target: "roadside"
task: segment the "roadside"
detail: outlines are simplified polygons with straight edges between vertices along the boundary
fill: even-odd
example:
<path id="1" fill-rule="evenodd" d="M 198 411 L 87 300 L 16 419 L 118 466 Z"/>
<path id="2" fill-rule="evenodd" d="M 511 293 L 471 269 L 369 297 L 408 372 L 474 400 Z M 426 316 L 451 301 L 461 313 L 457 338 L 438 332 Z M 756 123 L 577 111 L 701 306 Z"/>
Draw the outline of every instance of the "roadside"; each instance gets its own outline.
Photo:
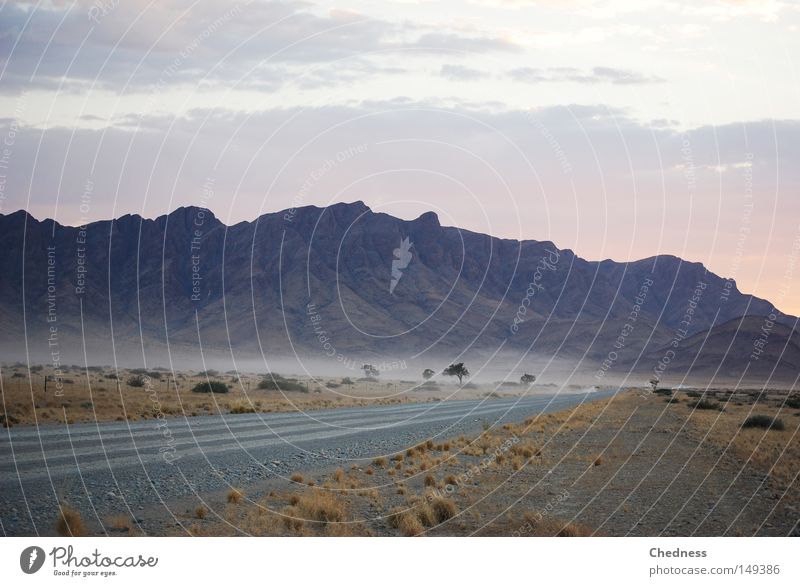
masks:
<path id="1" fill-rule="evenodd" d="M 625 391 L 610 399 L 595 401 L 573 409 L 531 417 L 523 422 L 485 429 L 483 433 L 421 443 L 365 465 L 291 475 L 291 480 L 274 479 L 252 486 L 204 496 L 203 502 L 186 498 L 169 504 L 175 517 L 155 532 L 160 534 L 193 535 L 665 535 L 797 535 L 800 506 L 798 444 L 799 408 L 785 406 L 786 395 L 771 397 L 725 393 L 696 398 L 685 393 Z M 741 428 L 752 414 L 779 418 L 783 429 Z M 122 529 L 119 534 L 132 534 L 138 531 Z"/>

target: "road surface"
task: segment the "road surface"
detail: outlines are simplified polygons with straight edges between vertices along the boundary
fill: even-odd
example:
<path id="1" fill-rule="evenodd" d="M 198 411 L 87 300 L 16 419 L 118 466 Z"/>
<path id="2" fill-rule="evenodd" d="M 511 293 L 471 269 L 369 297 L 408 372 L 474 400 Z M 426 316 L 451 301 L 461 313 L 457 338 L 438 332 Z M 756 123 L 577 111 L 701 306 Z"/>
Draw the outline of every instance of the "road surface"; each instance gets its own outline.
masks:
<path id="1" fill-rule="evenodd" d="M 439 441 L 463 434 L 479 433 L 484 426 L 520 421 L 539 413 L 561 410 L 583 402 L 611 396 L 612 391 L 481 400 L 465 400 L 286 413 L 212 416 L 124 422 L 13 427 L 0 433 L 0 521 L 4 535 L 51 534 L 59 500 L 64 500 L 80 509 L 85 518 L 102 518 L 108 514 L 126 511 L 134 515 L 146 507 L 189 496 L 224 490 L 232 486 L 243 487 L 267 478 L 287 477 L 293 473 L 364 464 L 381 455 L 389 455 L 428 438 Z"/>

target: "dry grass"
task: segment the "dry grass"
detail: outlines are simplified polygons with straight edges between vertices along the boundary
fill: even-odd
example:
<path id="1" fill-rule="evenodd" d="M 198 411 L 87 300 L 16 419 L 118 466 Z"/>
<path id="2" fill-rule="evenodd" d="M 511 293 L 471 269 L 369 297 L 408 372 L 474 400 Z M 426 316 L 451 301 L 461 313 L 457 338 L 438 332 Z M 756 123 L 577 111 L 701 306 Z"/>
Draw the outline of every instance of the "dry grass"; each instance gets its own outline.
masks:
<path id="1" fill-rule="evenodd" d="M 290 480 L 293 482 L 298 483 L 303 483 L 304 479 L 303 475 L 298 473 L 295 473 L 290 476 Z"/>
<path id="2" fill-rule="evenodd" d="M 727 448 L 742 462 L 747 462 L 762 473 L 769 473 L 772 478 L 787 484 L 793 481 L 797 472 L 797 463 L 800 459 L 800 417 L 788 416 L 792 411 L 784 409 L 779 412 L 775 406 L 762 404 L 750 405 L 738 405 L 727 403 L 724 411 L 694 411 L 689 418 L 692 433 L 698 438 L 702 438 L 718 447 Z M 743 427 L 744 422 L 750 417 L 758 416 L 771 420 L 780 415 L 785 430 L 778 431 L 756 427 Z"/>
<path id="3" fill-rule="evenodd" d="M 301 517 L 303 520 L 325 524 L 330 523 L 340 523 L 346 521 L 346 508 L 344 503 L 328 490 L 311 490 L 298 495 L 294 505 L 297 516 Z"/>
<path id="4" fill-rule="evenodd" d="M 430 499 L 430 506 L 437 523 L 441 524 L 456 516 L 458 513 L 458 509 L 454 502 L 450 499 L 442 497 L 434 497 Z"/>
<path id="5" fill-rule="evenodd" d="M 344 397 L 311 380 L 301 380 L 302 385 L 310 385 L 312 393 L 291 391 L 291 402 L 280 391 L 258 389 L 262 374 L 220 375 L 214 378 L 224 381 L 230 388 L 229 394 L 211 395 L 191 392 L 192 387 L 208 379 L 195 372 L 153 371 L 149 388 L 128 386 L 127 382 L 133 375 L 132 371 L 93 368 L 88 372 L 83 368 L 64 367 L 62 382 L 64 393 L 60 398 L 54 395 L 53 369 L 48 365 L 29 376 L 26 367 L 4 367 L 2 373 L 3 398 L 8 412 L 0 414 L 0 425 L 10 427 L 15 425 L 81 423 L 97 421 L 116 421 L 152 419 L 159 416 L 199 416 L 223 413 L 288 412 L 299 408 L 303 410 L 403 404 L 427 401 L 432 397 L 424 393 L 410 393 L 406 396 L 386 398 L 393 382 L 388 380 L 370 384 L 356 383 L 347 390 L 353 397 Z M 46 394 L 43 383 L 45 374 L 51 377 Z M 157 395 L 160 412 L 154 411 L 153 394 Z M 62 408 L 68 413 L 65 421 Z"/>
<path id="6" fill-rule="evenodd" d="M 389 526 L 398 530 L 402 536 L 410 537 L 419 535 L 424 531 L 424 527 L 420 521 L 416 513 L 411 510 L 398 507 L 391 512 L 388 518 Z"/>
<path id="7" fill-rule="evenodd" d="M 130 517 L 126 515 L 120 515 L 115 515 L 111 517 L 107 520 L 106 525 L 118 531 L 125 531 L 130 532 L 132 526 Z"/>
<path id="8" fill-rule="evenodd" d="M 208 511 L 203 505 L 199 506 L 195 509 L 195 517 L 198 519 L 205 519 L 206 515 L 207 515 Z"/>
<path id="9" fill-rule="evenodd" d="M 61 504 L 56 523 L 56 531 L 60 536 L 71 537 L 79 537 L 87 535 L 87 529 L 83 520 L 79 512 L 65 504 Z"/>
<path id="10" fill-rule="evenodd" d="M 230 504 L 239 504 L 244 496 L 244 492 L 239 489 L 231 489 L 227 494 L 227 502 Z"/>
<path id="11" fill-rule="evenodd" d="M 386 458 L 382 457 L 380 457 L 373 460 L 373 465 L 382 468 L 386 466 L 387 462 Z"/>

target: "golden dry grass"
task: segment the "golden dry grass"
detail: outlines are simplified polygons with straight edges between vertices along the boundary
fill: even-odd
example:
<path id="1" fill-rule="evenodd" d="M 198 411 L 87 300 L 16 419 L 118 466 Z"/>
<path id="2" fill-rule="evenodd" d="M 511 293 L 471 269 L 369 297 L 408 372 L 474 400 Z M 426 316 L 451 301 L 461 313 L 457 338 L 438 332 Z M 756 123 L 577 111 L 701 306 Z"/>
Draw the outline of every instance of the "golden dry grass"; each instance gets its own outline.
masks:
<path id="1" fill-rule="evenodd" d="M 796 416 L 797 410 L 785 408 L 780 410 L 774 405 L 760 404 L 752 405 L 727 403 L 723 412 L 702 410 L 686 411 L 691 431 L 696 438 L 704 440 L 724 449 L 726 448 L 742 462 L 747 462 L 756 469 L 783 483 L 793 483 L 798 472 L 797 464 L 800 460 L 800 417 Z M 783 430 L 756 428 L 741 428 L 744 421 L 751 415 L 762 415 L 768 417 L 779 417 L 785 426 Z"/>
<path id="2" fill-rule="evenodd" d="M 227 502 L 231 504 L 239 504 L 244 496 L 244 492 L 242 490 L 233 488 L 227 494 Z"/>
<path id="3" fill-rule="evenodd" d="M 61 504 L 58 516 L 56 522 L 56 530 L 58 535 L 68 537 L 78 537 L 87 535 L 87 530 L 84 522 L 79 512 L 65 504 Z"/>
<path id="4" fill-rule="evenodd" d="M 410 537 L 419 535 L 424 531 L 424 527 L 415 512 L 411 510 L 398 507 L 392 511 L 387 519 L 390 527 L 398 530 L 402 536 Z"/>
<path id="5" fill-rule="evenodd" d="M 130 531 L 132 526 L 130 517 L 121 514 L 119 515 L 115 515 L 111 517 L 107 520 L 106 525 L 116 530 L 121 531 Z"/>

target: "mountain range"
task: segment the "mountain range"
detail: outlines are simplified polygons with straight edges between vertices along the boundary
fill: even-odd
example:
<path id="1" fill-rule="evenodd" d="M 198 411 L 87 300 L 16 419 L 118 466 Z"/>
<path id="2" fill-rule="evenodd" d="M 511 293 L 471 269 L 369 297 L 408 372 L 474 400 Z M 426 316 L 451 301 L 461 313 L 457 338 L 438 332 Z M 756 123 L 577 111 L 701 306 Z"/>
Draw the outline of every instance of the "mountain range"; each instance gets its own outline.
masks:
<path id="1" fill-rule="evenodd" d="M 304 357 L 335 366 L 465 360 L 505 359 L 517 369 L 533 360 L 592 373 L 599 382 L 627 376 L 673 378 L 688 376 L 793 380 L 800 371 L 800 343 L 794 317 L 781 313 L 768 301 L 740 292 L 733 280 L 716 275 L 701 264 L 665 254 L 631 262 L 589 261 L 548 241 L 503 239 L 443 225 L 432 211 L 408 221 L 370 210 L 362 201 L 321 207 L 308 206 L 263 215 L 253 221 L 226 226 L 207 209 L 188 206 L 151 220 L 133 214 L 74 228 L 49 219 L 40 221 L 23 211 L 0 216 L 0 326 L 0 343 L 5 359 L 58 360 L 92 364 L 166 362 L 175 357 Z"/>

